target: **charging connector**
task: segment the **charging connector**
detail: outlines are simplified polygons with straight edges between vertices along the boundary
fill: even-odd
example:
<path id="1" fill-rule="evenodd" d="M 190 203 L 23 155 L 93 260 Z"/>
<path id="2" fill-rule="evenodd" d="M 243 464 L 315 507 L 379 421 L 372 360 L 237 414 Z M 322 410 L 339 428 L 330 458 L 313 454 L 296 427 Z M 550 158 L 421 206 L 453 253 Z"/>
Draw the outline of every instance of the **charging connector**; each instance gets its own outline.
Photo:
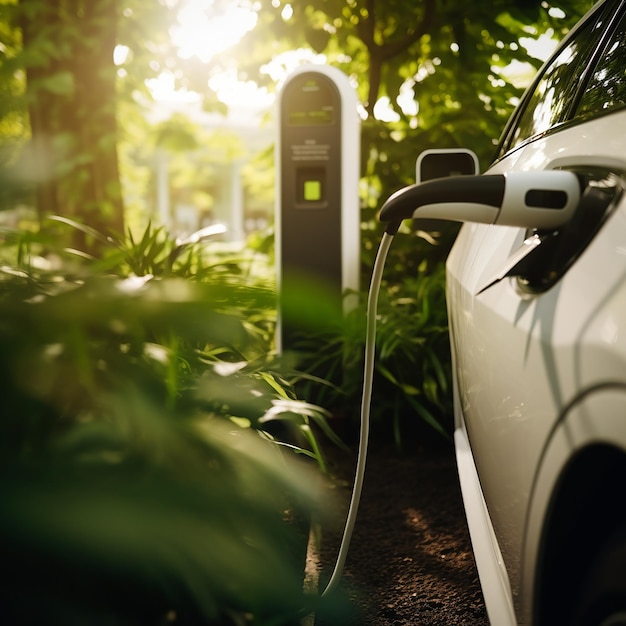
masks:
<path id="1" fill-rule="evenodd" d="M 542 229 L 554 229 L 570 220 L 581 196 L 581 183 L 577 175 L 572 172 L 563 170 L 547 170 L 538 172 L 515 172 L 504 174 L 447 177 L 405 187 L 389 197 L 380 210 L 379 220 L 388 224 L 386 232 L 394 235 L 400 222 L 405 219 L 431 218 L 452 221 L 484 223 Z"/>

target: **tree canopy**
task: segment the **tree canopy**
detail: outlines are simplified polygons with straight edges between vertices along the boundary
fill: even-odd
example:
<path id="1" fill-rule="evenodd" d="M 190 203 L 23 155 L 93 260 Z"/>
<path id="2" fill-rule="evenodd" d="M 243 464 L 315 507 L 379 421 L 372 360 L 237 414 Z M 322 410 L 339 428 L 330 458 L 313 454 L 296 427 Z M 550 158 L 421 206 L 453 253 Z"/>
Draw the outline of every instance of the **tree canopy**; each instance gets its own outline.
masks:
<path id="1" fill-rule="evenodd" d="M 363 174 L 375 174 L 384 181 L 385 190 L 390 191 L 409 181 L 414 173 L 414 159 L 423 149 L 431 147 L 468 147 L 476 151 L 484 168 L 491 158 L 494 144 L 525 85 L 515 84 L 508 69 L 513 62 L 528 64 L 531 73 L 541 65 L 542 59 L 533 56 L 519 40 L 543 37 L 559 40 L 593 3 L 589 0 L 478 0 L 468 3 L 463 0 L 422 0 L 414 2 L 403 0 L 310 0 L 304 3 L 279 0 L 258 0 L 258 26 L 248 34 L 234 56 L 242 77 L 264 78 L 263 68 L 272 60 L 297 47 L 308 48 L 352 77 L 367 116 L 363 131 Z M 392 109 L 385 119 L 377 119 L 376 107 L 381 99 Z"/>
<path id="2" fill-rule="evenodd" d="M 346 72 L 353 80 L 363 107 L 362 165 L 370 206 L 382 192 L 388 193 L 412 180 L 416 155 L 427 147 L 469 147 L 476 151 L 484 167 L 489 161 L 494 143 L 522 90 L 507 71 L 515 60 L 536 69 L 540 63 L 519 41 L 547 36 L 558 40 L 591 4 L 591 0 L 476 0 L 470 4 L 460 0 L 314 0 L 287 3 L 282 0 L 238 0 L 237 5 L 257 13 L 257 24 L 236 46 L 208 61 L 195 57 L 182 59 L 171 42 L 170 30 L 182 0 L 0 0 L 0 157 L 1 207 L 20 202 L 36 206 L 41 215 L 53 213 L 77 217 L 97 228 L 121 233 L 124 228 L 124 206 L 120 181 L 120 142 L 128 132 L 128 122 L 149 99 L 146 81 L 168 70 L 179 83 L 203 95 L 208 108 L 220 105 L 207 80 L 218 72 L 234 68 L 240 78 L 275 88 L 278 75 L 267 70 L 286 65 L 287 52 L 302 48 Z M 233 8 L 234 2 L 215 0 L 206 3 L 207 14 L 214 16 Z"/>

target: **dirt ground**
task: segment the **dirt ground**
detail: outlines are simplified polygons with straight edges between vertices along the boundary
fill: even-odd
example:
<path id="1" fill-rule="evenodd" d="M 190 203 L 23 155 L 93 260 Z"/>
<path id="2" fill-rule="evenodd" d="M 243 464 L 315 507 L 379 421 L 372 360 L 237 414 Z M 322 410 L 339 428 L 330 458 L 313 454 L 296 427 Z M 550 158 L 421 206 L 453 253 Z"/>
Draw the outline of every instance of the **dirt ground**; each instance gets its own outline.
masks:
<path id="1" fill-rule="evenodd" d="M 314 626 L 489 626 L 469 540 L 452 446 L 447 444 L 401 456 L 392 445 L 370 445 L 361 504 L 342 580 L 335 596 L 342 607 L 340 624 L 336 616 L 331 620 L 322 614 L 315 615 Z M 336 480 L 326 485 L 329 497 L 336 497 L 347 512 L 356 455 L 332 454 L 331 460 Z M 321 529 L 321 543 L 315 568 L 319 575 L 319 589 L 323 589 L 332 571 L 339 546 L 340 531 L 327 525 Z"/>

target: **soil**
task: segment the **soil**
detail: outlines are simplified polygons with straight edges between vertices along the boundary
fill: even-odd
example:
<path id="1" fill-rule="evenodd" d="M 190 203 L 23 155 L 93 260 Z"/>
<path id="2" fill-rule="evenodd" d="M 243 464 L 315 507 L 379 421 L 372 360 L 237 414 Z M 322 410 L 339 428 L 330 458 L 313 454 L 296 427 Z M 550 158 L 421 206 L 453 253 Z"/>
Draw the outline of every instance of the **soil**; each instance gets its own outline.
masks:
<path id="1" fill-rule="evenodd" d="M 402 455 L 391 445 L 370 445 L 361 503 L 342 579 L 334 595 L 341 608 L 339 622 L 336 607 L 332 620 L 319 612 L 314 619 L 315 626 L 489 626 L 466 525 L 452 446 L 448 443 Z M 330 455 L 334 478 L 325 485 L 328 497 L 336 498 L 341 510 L 338 524 L 322 523 L 314 568 L 319 578 L 317 585 L 321 591 L 330 577 L 338 551 L 342 528 L 350 499 L 356 454 L 335 453 Z"/>

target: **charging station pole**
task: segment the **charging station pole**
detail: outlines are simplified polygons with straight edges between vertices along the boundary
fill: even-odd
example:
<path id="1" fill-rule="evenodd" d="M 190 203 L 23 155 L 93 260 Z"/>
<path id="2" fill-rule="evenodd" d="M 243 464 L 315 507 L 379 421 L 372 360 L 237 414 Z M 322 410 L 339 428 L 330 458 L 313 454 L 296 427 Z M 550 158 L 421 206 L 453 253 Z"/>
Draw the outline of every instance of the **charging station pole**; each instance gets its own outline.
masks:
<path id="1" fill-rule="evenodd" d="M 322 287 L 331 294 L 340 313 L 346 306 L 343 296 L 346 289 L 357 290 L 359 285 L 360 245 L 360 216 L 358 192 L 360 161 L 360 123 L 357 108 L 357 97 L 345 74 L 330 66 L 310 65 L 299 68 L 288 77 L 278 95 L 278 139 L 276 153 L 276 196 L 275 229 L 277 274 L 279 297 L 279 320 L 276 340 L 278 352 L 289 346 L 292 332 L 297 330 L 298 322 L 290 319 L 281 304 L 287 297 L 286 290 L 304 287 L 308 283 Z"/>

